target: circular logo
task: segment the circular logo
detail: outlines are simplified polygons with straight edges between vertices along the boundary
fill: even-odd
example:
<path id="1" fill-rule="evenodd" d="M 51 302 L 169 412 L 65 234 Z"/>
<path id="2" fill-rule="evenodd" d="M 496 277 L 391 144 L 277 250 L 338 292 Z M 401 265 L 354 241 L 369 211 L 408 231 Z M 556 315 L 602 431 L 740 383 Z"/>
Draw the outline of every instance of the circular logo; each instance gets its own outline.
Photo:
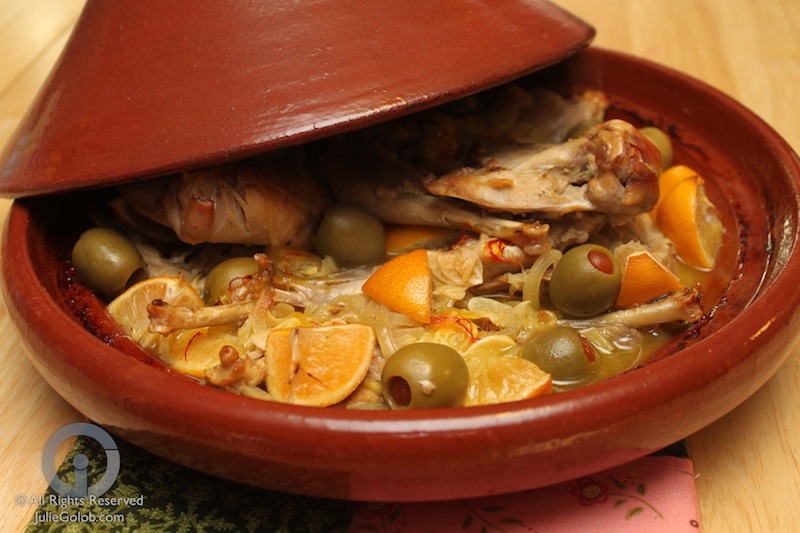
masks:
<path id="1" fill-rule="evenodd" d="M 79 498 L 91 495 L 100 496 L 109 490 L 115 482 L 120 470 L 120 456 L 116 443 L 108 432 L 96 425 L 89 423 L 73 423 L 58 429 L 46 442 L 42 455 L 42 471 L 51 488 L 59 495 Z M 88 473 L 89 459 L 83 454 L 74 455 L 72 462 L 74 469 L 74 483 L 70 485 L 62 481 L 59 477 L 54 466 L 55 458 L 59 445 L 67 439 L 76 436 L 84 436 L 92 438 L 102 446 L 106 455 L 106 468 L 105 472 L 99 481 L 93 485 L 88 486 Z"/>

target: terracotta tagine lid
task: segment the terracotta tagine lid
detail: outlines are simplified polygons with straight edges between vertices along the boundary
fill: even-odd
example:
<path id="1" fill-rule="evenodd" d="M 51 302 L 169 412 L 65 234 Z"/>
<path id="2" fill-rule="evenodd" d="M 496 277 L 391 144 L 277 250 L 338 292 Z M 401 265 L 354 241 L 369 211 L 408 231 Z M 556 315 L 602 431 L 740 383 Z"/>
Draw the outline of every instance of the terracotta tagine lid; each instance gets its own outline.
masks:
<path id="1" fill-rule="evenodd" d="M 501 84 L 562 60 L 589 44 L 595 29 L 555 6 L 544 1 L 442 0 L 319 0 L 312 2 L 161 2 L 150 6 L 138 0 L 89 0 L 62 56 L 22 123 L 0 156 L 0 195 L 16 197 L 103 186 L 214 164 L 367 126 Z"/>

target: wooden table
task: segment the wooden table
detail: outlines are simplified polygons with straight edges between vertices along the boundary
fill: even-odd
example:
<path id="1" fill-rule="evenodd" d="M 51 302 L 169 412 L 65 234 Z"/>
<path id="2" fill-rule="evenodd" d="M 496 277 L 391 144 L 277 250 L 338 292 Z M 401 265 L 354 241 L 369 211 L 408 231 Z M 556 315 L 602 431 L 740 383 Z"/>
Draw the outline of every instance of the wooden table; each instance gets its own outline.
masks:
<path id="1" fill-rule="evenodd" d="M 792 0 L 559 0 L 555 2 L 597 27 L 595 45 L 627 52 L 686 72 L 733 96 L 768 122 L 793 146 L 800 149 L 800 1 Z M 688 439 L 695 464 L 703 529 L 709 532 L 762 531 L 781 532 L 800 531 L 800 356 L 793 356 L 760 391 L 733 412 Z M 39 467 L 41 451 L 52 431 L 82 417 L 55 394 L 30 365 L 17 340 L 4 307 L 0 306 L 0 396 L 2 407 L 0 441 L 0 531 L 20 531 L 34 510 L 16 506 L 16 494 L 41 494 L 46 486 Z M 83 0 L 0 0 L 0 145 L 5 143 L 62 49 L 83 4 Z M 4 220 L 10 201 L 0 199 L 0 215 Z"/>

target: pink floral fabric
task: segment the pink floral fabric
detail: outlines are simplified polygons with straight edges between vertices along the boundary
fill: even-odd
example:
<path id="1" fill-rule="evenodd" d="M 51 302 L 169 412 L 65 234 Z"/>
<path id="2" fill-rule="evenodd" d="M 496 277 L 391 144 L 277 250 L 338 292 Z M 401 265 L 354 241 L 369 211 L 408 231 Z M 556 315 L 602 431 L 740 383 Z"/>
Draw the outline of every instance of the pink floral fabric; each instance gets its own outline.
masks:
<path id="1" fill-rule="evenodd" d="M 465 500 L 424 503 L 363 503 L 357 505 L 350 526 L 350 533 L 416 533 L 420 532 L 505 533 L 544 533 L 597 531 L 671 533 L 696 532 L 700 530 L 693 463 L 689 459 L 667 456 L 650 456 L 601 473 L 549 487 L 507 495 Z"/>

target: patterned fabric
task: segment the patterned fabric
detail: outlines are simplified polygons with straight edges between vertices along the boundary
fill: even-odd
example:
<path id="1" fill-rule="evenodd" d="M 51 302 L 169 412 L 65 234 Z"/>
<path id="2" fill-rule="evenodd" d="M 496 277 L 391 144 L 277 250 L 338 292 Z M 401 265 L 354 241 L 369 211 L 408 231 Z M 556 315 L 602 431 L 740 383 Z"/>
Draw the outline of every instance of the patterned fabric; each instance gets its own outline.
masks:
<path id="1" fill-rule="evenodd" d="M 352 503 L 295 496 L 238 484 L 202 474 L 159 458 L 117 438 L 122 467 L 115 485 L 102 498 L 123 500 L 112 505 L 91 504 L 60 506 L 58 496 L 49 488 L 44 498 L 45 504 L 37 508 L 36 514 L 42 518 L 74 520 L 70 523 L 52 520 L 37 524 L 35 515 L 25 533 L 102 531 L 125 532 L 162 532 L 210 533 L 215 532 L 334 533 L 347 531 L 352 513 Z M 71 485 L 74 471 L 73 458 L 80 453 L 90 459 L 88 487 L 100 479 L 105 471 L 105 453 L 95 439 L 79 436 L 58 472 L 60 478 Z"/>
<path id="2" fill-rule="evenodd" d="M 482 532 L 639 531 L 699 531 L 699 525 L 692 463 L 682 442 L 653 455 L 608 471 L 547 488 L 494 497 L 431 503 L 355 503 L 297 496 L 255 488 L 211 477 L 163 460 L 117 438 L 122 466 L 114 486 L 96 502 L 66 501 L 50 489 L 43 497 L 27 529 L 27 533 L 103 531 L 118 532 L 187 532 L 364 533 L 438 531 Z M 88 487 L 100 480 L 105 472 L 105 452 L 93 438 L 79 437 L 59 470 L 59 477 L 68 485 L 72 484 L 76 458 L 82 454 L 88 458 Z"/>
<path id="3" fill-rule="evenodd" d="M 598 474 L 544 488 L 499 496 L 444 502 L 356 505 L 351 525 L 352 533 L 414 532 L 511 533 L 611 532 L 696 533 L 699 527 L 692 462 L 688 459 L 663 455 L 650 456 Z"/>

